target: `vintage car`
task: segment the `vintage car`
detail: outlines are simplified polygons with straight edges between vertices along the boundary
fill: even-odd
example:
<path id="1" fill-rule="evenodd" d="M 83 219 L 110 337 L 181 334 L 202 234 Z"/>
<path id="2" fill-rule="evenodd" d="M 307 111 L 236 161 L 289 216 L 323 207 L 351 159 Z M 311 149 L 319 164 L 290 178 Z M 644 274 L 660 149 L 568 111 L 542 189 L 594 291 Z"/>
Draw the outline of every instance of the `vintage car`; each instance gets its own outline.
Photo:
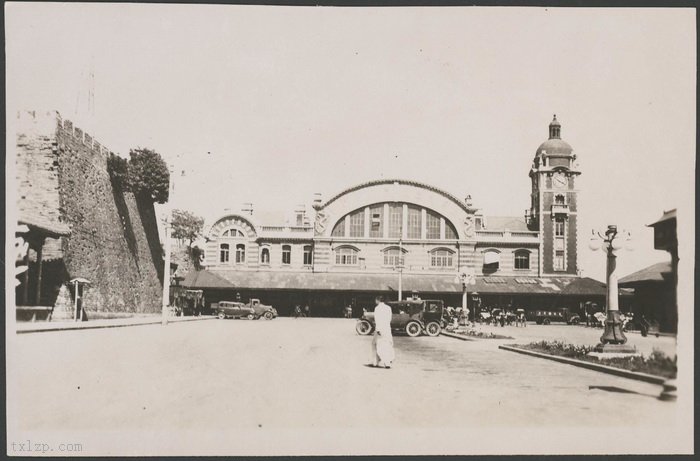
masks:
<path id="1" fill-rule="evenodd" d="M 259 299 L 252 298 L 247 306 L 251 307 L 254 311 L 256 318 L 260 318 L 262 317 L 267 320 L 271 320 L 277 317 L 278 313 L 276 309 L 273 306 L 261 304 Z"/>
<path id="2" fill-rule="evenodd" d="M 259 299 L 252 299 L 247 303 L 228 301 L 221 301 L 216 306 L 216 314 L 221 320 L 228 317 L 235 318 L 246 318 L 252 320 L 261 318 L 261 317 L 267 320 L 271 320 L 278 316 L 277 310 L 272 306 L 261 304 Z"/>
<path id="3" fill-rule="evenodd" d="M 220 301 L 216 308 L 216 314 L 219 319 L 232 318 L 246 318 L 250 320 L 258 318 L 254 309 L 248 305 L 240 302 L 226 301 Z"/>
<path id="4" fill-rule="evenodd" d="M 415 337 L 424 332 L 429 336 L 438 336 L 442 329 L 441 325 L 443 316 L 444 306 L 443 301 L 435 300 L 409 299 L 411 300 L 390 302 L 386 303 L 392 308 L 392 318 L 390 323 L 392 330 L 404 331 L 408 336 Z M 369 335 L 375 330 L 374 313 L 365 313 L 358 321 L 356 325 L 356 330 L 359 335 Z"/>
<path id="5" fill-rule="evenodd" d="M 567 308 L 556 308 L 558 309 L 546 310 L 536 310 L 531 315 L 537 324 L 549 325 L 552 322 L 564 322 L 570 325 L 576 325 L 580 323 L 580 316 Z"/>

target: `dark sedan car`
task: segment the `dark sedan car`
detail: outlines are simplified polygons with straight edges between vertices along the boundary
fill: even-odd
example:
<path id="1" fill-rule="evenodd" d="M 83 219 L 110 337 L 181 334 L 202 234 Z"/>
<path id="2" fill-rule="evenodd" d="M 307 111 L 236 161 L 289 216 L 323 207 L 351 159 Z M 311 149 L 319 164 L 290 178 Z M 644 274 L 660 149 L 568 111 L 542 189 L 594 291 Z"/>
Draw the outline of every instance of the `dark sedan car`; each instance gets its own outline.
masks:
<path id="1" fill-rule="evenodd" d="M 249 306 L 240 302 L 222 301 L 218 303 L 216 310 L 217 310 L 216 314 L 219 319 L 232 318 L 246 318 L 252 320 L 257 318 L 255 310 Z"/>

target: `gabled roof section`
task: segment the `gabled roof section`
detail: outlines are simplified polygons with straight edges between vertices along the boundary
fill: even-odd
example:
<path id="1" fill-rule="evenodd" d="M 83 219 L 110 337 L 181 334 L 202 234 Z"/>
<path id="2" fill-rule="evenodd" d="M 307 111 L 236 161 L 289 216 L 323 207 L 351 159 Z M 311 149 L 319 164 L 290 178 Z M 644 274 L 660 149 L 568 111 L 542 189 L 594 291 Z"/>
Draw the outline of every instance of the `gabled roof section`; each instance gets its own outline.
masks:
<path id="1" fill-rule="evenodd" d="M 225 279 L 211 271 L 205 270 L 192 270 L 187 273 L 181 285 L 188 288 L 235 288 L 235 286 Z"/>
<path id="2" fill-rule="evenodd" d="M 665 279 L 663 274 L 671 273 L 672 269 L 670 260 L 652 265 L 621 278 L 618 282 L 620 285 L 625 284 L 633 284 L 647 282 L 663 282 Z"/>

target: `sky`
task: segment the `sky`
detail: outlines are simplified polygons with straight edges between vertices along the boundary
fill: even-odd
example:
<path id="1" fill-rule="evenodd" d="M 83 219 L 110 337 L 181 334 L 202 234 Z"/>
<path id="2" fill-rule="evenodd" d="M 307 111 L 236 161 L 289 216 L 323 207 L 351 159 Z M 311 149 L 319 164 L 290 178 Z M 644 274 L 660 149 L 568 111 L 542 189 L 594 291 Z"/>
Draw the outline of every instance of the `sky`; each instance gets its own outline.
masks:
<path id="1" fill-rule="evenodd" d="M 579 161 L 579 259 L 583 275 L 604 280 L 606 258 L 587 249 L 590 232 L 613 224 L 632 233 L 636 249 L 617 258 L 621 276 L 668 258 L 665 252 L 653 250 L 653 231 L 646 226 L 671 208 L 678 208 L 682 254 L 694 255 L 694 223 L 696 27 L 694 9 L 477 8 L 473 7 L 362 8 L 133 4 L 6 3 L 7 111 L 54 109 L 125 158 L 132 147 L 156 149 L 177 170 L 173 207 L 192 211 L 210 222 L 226 209 L 239 210 L 243 202 L 252 202 L 256 210 L 290 211 L 303 202 L 309 206 L 317 192 L 327 199 L 346 188 L 371 179 L 404 178 L 428 183 L 463 198 L 469 193 L 486 216 L 521 216 L 530 205 L 528 172 L 537 147 L 548 138 L 548 125 L 555 113 L 562 126 L 562 138 L 572 145 Z"/>

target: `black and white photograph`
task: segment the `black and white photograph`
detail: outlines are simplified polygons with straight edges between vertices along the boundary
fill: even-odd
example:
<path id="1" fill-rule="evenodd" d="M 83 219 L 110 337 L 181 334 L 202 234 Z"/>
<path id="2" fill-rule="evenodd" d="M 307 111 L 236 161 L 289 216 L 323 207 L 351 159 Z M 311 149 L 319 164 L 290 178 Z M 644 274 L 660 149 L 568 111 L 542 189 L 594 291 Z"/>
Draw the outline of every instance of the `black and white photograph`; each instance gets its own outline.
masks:
<path id="1" fill-rule="evenodd" d="M 403 5 L 6 2 L 4 9 L 6 73 L 6 256 L 5 325 L 7 456 L 139 456 L 552 455 L 693 454 L 697 12 L 692 8 Z"/>

